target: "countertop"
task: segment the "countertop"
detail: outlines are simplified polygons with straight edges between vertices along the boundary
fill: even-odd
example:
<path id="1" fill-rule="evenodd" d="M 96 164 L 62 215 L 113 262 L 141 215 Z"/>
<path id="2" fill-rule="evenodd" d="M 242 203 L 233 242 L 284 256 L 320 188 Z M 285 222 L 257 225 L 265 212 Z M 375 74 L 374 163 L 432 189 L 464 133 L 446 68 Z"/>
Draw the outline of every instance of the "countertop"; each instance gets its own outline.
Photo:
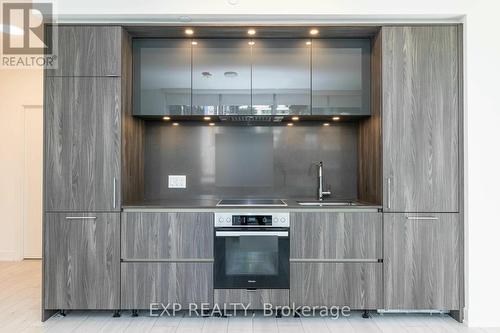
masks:
<path id="1" fill-rule="evenodd" d="M 122 204 L 123 210 L 130 212 L 137 211 L 161 211 L 170 212 L 193 211 L 221 211 L 248 210 L 271 211 L 356 211 L 379 211 L 383 206 L 356 201 L 356 205 L 314 206 L 300 206 L 297 201 L 314 201 L 314 199 L 283 199 L 288 206 L 276 206 L 272 207 L 266 206 L 241 206 L 221 207 L 216 205 L 220 200 L 211 199 L 169 200 L 164 200 L 142 201 Z"/>

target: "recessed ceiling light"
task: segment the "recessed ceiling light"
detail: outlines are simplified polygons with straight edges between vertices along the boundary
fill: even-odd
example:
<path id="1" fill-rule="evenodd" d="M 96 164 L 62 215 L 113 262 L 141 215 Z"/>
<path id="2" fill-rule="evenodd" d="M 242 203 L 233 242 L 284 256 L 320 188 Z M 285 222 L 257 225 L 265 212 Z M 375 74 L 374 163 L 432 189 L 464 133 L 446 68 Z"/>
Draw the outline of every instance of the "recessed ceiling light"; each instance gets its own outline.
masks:
<path id="1" fill-rule="evenodd" d="M 168 116 L 164 116 L 163 119 L 164 120 L 168 121 L 168 120 L 172 119 Z"/>
<path id="2" fill-rule="evenodd" d="M 311 29 L 309 33 L 311 34 L 309 35 L 317 35 L 319 33 L 318 29 Z"/>
<path id="3" fill-rule="evenodd" d="M 256 34 L 256 30 L 254 29 L 250 29 L 247 31 L 248 35 L 255 35 Z"/>
<path id="4" fill-rule="evenodd" d="M 336 121 L 340 120 L 340 117 L 336 116 L 331 119 L 335 121 Z"/>
<path id="5" fill-rule="evenodd" d="M 191 43 L 192 45 L 196 45 L 199 44 L 195 41 L 192 41 Z"/>
<path id="6" fill-rule="evenodd" d="M 290 127 L 294 125 L 293 123 L 288 123 L 287 126 L 291 126 Z"/>
<path id="7" fill-rule="evenodd" d="M 330 126 L 330 124 L 328 123 L 324 123 L 323 126 Z"/>
<path id="8" fill-rule="evenodd" d="M 194 33 L 195 32 L 191 29 L 186 29 L 185 32 L 185 34 L 189 35 L 193 35 Z"/>
<path id="9" fill-rule="evenodd" d="M 207 116 L 206 115 L 203 119 L 207 121 L 211 120 L 211 117 Z"/>
<path id="10" fill-rule="evenodd" d="M 291 119 L 294 121 L 298 121 L 299 119 L 299 117 L 297 116 L 293 116 Z"/>
<path id="11" fill-rule="evenodd" d="M 216 124 L 212 122 L 213 123 L 209 123 L 209 126 L 214 126 Z"/>
<path id="12" fill-rule="evenodd" d="M 171 124 L 174 126 L 178 126 L 180 124 L 176 122 L 175 122 Z"/>
<path id="13" fill-rule="evenodd" d="M 254 44 L 255 46 L 255 42 L 253 41 L 249 41 L 248 44 L 249 45 L 253 46 Z"/>
<path id="14" fill-rule="evenodd" d="M 306 44 L 307 45 L 311 45 L 312 44 L 311 41 L 307 41 Z"/>

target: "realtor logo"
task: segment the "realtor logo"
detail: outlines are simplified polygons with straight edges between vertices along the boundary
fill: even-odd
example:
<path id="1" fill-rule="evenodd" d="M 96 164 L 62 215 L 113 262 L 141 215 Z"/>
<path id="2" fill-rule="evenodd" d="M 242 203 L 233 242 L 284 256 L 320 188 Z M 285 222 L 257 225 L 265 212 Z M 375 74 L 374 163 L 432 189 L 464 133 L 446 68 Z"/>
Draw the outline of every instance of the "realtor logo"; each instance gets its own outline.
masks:
<path id="1" fill-rule="evenodd" d="M 55 68 L 56 55 L 54 54 L 57 28 L 53 23 L 53 7 L 52 3 L 3 2 L 2 7 L 2 31 L 4 32 L 2 37 L 2 67 L 36 67 Z"/>

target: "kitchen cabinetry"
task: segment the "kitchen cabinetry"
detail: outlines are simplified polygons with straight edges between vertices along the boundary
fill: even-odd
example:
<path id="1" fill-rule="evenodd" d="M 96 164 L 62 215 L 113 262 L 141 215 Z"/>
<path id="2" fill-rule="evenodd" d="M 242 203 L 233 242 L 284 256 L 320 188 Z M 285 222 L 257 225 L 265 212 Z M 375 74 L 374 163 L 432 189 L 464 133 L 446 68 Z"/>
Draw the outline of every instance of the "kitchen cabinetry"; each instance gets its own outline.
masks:
<path id="1" fill-rule="evenodd" d="M 459 212 L 459 79 L 458 26 L 421 26 L 419 27 L 386 27 L 382 28 L 383 46 L 383 143 L 384 211 L 389 212 Z"/>
<path id="2" fill-rule="evenodd" d="M 122 253 L 121 276 L 122 281 L 121 296 L 121 307 L 125 309 L 148 309 L 151 302 L 174 303 L 180 303 L 186 309 L 190 303 L 213 303 L 213 236 L 214 214 L 206 212 L 181 212 L 177 213 L 151 212 L 123 212 L 122 217 Z"/>
<path id="3" fill-rule="evenodd" d="M 312 39 L 311 79 L 312 85 L 312 115 L 370 115 L 370 73 L 371 41 L 367 39 Z"/>
<path id="4" fill-rule="evenodd" d="M 382 277 L 383 265 L 379 260 L 382 256 L 382 214 L 375 212 L 347 212 L 343 213 L 323 212 L 291 213 L 290 240 L 291 244 L 290 285 L 290 303 L 297 306 L 308 305 L 342 306 L 347 305 L 354 309 L 374 309 L 382 307 L 383 301 Z"/>
<path id="5" fill-rule="evenodd" d="M 290 266 L 291 277 L 290 294 L 290 303 L 298 307 L 306 305 L 311 306 L 348 306 L 354 309 L 377 309 L 383 307 L 382 278 L 382 265 L 376 262 L 364 263 L 334 262 L 292 262 Z"/>
<path id="6" fill-rule="evenodd" d="M 134 73 L 135 80 L 133 85 L 134 95 L 134 115 L 191 115 L 191 83 L 192 78 L 191 67 L 191 54 L 192 46 L 190 40 L 164 39 L 139 39 L 133 41 Z"/>
<path id="7" fill-rule="evenodd" d="M 192 51 L 192 91 L 193 115 L 232 115 L 251 114 L 251 47 L 245 39 L 209 39 L 196 41 Z"/>
<path id="8" fill-rule="evenodd" d="M 197 259 L 213 259 L 213 225 L 214 227 L 213 213 L 137 213 L 127 212 L 122 214 L 122 258 L 126 260 L 145 259 L 143 260 L 168 259 L 172 260 Z"/>
<path id="9" fill-rule="evenodd" d="M 399 214 L 384 214 L 384 245 L 385 309 L 430 309 L 453 310 L 459 309 L 459 283 L 460 271 L 459 258 L 460 248 L 459 244 L 460 234 L 459 214 L 444 213 L 440 214 L 423 214 L 403 213 Z"/>
<path id="10" fill-rule="evenodd" d="M 121 125 L 120 78 L 71 77 L 46 77 L 45 84 L 45 211 L 120 211 L 120 193 Z"/>
<path id="11" fill-rule="evenodd" d="M 291 213 L 291 224 L 290 228 L 291 248 L 290 259 L 371 259 L 376 260 L 382 258 L 382 214 L 375 212 L 364 213 L 362 212 L 345 213 L 319 212 L 306 212 L 302 213 Z"/>
<path id="12" fill-rule="evenodd" d="M 262 39 L 254 41 L 252 48 L 252 105 L 253 113 L 257 115 L 310 115 L 311 91 L 311 78 L 310 74 L 311 56 L 311 43 L 303 39 L 273 39 L 269 40 Z"/>
<path id="13" fill-rule="evenodd" d="M 213 304 L 213 263 L 191 262 L 128 262 L 121 265 L 121 309 L 149 309 L 151 303 L 162 303 L 171 307 L 173 303 L 177 303 L 181 305 L 183 309 L 187 309 L 190 303 L 200 304 L 203 303 Z"/>
<path id="14" fill-rule="evenodd" d="M 46 76 L 121 76 L 121 48 L 122 28 L 119 26 L 74 26 L 58 25 L 56 29 L 57 33 L 57 69 L 46 69 Z"/>
<path id="15" fill-rule="evenodd" d="M 120 304 L 120 236 L 119 213 L 45 213 L 44 242 L 44 295 L 43 302 L 45 309 L 118 309 Z"/>
<path id="16" fill-rule="evenodd" d="M 184 116 L 216 116 L 233 115 L 284 116 L 290 115 L 325 116 L 337 115 L 354 116 L 365 116 L 371 114 L 370 100 L 371 78 L 371 38 L 327 39 L 282 38 L 244 39 L 240 38 L 176 39 L 155 39 L 134 40 L 134 86 L 134 115 L 143 116 L 177 115 Z"/>

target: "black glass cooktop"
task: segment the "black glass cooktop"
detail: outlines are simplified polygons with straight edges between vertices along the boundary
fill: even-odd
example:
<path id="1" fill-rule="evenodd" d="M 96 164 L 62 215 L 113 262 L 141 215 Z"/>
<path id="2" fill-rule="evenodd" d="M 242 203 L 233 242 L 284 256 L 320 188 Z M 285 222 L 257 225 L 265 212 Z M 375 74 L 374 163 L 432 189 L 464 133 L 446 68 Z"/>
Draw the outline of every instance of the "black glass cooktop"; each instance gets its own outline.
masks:
<path id="1" fill-rule="evenodd" d="M 218 202 L 216 206 L 226 206 L 230 207 L 237 206 L 259 207 L 274 206 L 288 206 L 283 200 L 279 199 L 223 199 Z"/>

